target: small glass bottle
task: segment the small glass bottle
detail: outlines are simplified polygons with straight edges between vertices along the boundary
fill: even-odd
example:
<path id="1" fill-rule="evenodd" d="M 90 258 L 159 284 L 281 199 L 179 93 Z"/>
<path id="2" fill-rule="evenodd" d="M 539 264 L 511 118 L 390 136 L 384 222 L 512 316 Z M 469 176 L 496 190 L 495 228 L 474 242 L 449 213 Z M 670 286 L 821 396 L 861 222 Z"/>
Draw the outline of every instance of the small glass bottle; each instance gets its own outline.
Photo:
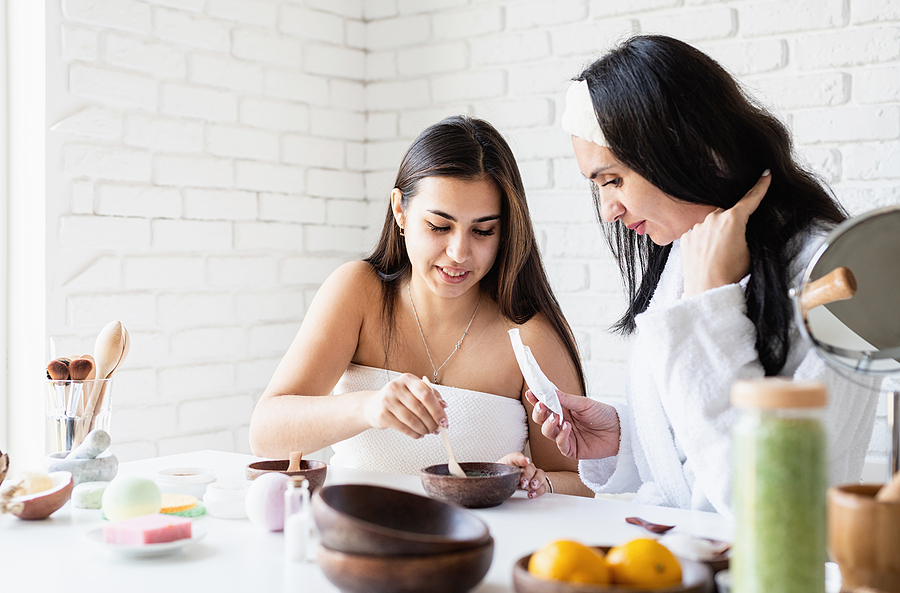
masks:
<path id="1" fill-rule="evenodd" d="M 733 429 L 734 461 L 733 496 L 735 519 L 735 538 L 730 565 L 733 593 L 821 593 L 824 589 L 826 553 L 826 500 L 827 478 L 826 437 L 822 421 L 827 391 L 822 383 L 797 382 L 776 378 L 736 382 L 732 387 L 731 402 L 741 413 Z"/>
<path id="2" fill-rule="evenodd" d="M 306 478 L 302 476 L 292 476 L 284 495 L 284 516 L 285 562 L 301 562 L 307 559 L 310 540 L 311 521 L 309 484 Z"/>

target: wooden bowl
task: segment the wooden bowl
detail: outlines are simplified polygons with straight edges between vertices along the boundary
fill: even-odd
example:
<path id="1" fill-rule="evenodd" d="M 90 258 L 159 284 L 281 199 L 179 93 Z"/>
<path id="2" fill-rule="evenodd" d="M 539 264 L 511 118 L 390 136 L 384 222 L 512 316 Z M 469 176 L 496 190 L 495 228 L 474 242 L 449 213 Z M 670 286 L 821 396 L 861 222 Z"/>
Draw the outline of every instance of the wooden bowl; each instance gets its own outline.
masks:
<path id="1" fill-rule="evenodd" d="M 876 484 L 849 484 L 829 488 L 827 495 L 828 513 L 828 542 L 829 552 L 839 566 L 843 580 L 843 588 L 850 591 L 864 586 L 889 593 L 900 593 L 900 503 L 875 501 L 874 497 L 881 486 Z"/>
<path id="2" fill-rule="evenodd" d="M 459 464 L 467 474 L 466 478 L 450 475 L 447 464 L 433 465 L 420 470 L 420 476 L 424 489 L 430 497 L 446 502 L 458 504 L 470 508 L 483 508 L 497 506 L 510 497 L 517 489 L 521 471 L 520 467 L 497 463 L 470 462 Z"/>
<path id="3" fill-rule="evenodd" d="M 300 463 L 300 470 L 291 472 L 286 471 L 290 464 L 290 460 L 285 459 L 283 460 L 268 460 L 255 462 L 248 464 L 245 471 L 245 475 L 248 480 L 254 480 L 262 474 L 272 472 L 278 472 L 290 476 L 304 476 L 309 482 L 310 492 L 314 492 L 324 484 L 327 472 L 327 464 L 320 461 L 303 459 Z"/>
<path id="4" fill-rule="evenodd" d="M 704 593 L 712 588 L 712 578 L 710 570 L 706 564 L 701 562 L 678 558 L 682 573 L 682 580 L 681 584 L 663 588 L 647 589 L 622 585 L 591 585 L 541 579 L 529 572 L 527 568 L 531 554 L 520 558 L 515 564 L 513 570 L 514 590 L 518 593 Z M 609 551 L 610 547 L 594 547 L 605 554 Z"/>
<path id="5" fill-rule="evenodd" d="M 354 554 L 388 556 L 403 556 L 448 553 L 482 546 L 491 538 L 487 525 L 473 513 L 452 505 L 411 493 L 377 486 L 357 484 L 324 486 L 312 499 L 313 513 L 323 544 L 333 551 Z"/>
<path id="6" fill-rule="evenodd" d="M 493 540 L 489 538 L 477 547 L 452 552 L 422 556 L 377 556 L 350 554 L 333 550 L 321 544 L 318 548 L 317 560 L 319 566 L 327 578 L 344 593 L 420 593 L 424 591 L 431 593 L 464 593 L 471 590 L 481 581 L 491 565 L 493 553 Z"/>

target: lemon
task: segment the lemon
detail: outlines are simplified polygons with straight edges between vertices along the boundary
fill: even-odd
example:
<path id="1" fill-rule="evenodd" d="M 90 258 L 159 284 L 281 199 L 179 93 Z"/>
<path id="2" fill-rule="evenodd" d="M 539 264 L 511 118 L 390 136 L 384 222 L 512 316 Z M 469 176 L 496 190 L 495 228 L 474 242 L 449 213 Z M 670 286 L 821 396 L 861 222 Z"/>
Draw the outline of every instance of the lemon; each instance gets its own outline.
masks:
<path id="1" fill-rule="evenodd" d="M 610 571 L 602 553 L 577 542 L 565 540 L 557 540 L 546 545 L 532 554 L 528 564 L 528 570 L 537 577 L 547 580 L 556 580 L 587 584 L 606 584 L 610 582 Z"/>
<path id="2" fill-rule="evenodd" d="M 681 582 L 682 576 L 680 565 L 674 555 L 664 546 L 655 540 L 651 539 L 635 539 L 625 544 L 611 548 L 605 557 L 610 569 L 613 583 L 650 588 L 667 587 Z"/>

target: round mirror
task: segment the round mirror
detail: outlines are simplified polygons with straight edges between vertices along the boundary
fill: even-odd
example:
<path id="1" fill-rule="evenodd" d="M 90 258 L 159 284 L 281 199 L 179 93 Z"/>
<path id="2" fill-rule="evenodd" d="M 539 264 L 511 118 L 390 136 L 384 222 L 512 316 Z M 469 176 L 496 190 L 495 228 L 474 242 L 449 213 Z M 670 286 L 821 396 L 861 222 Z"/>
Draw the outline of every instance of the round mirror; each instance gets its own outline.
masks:
<path id="1" fill-rule="evenodd" d="M 798 326 L 806 339 L 810 341 L 827 364 L 844 376 L 860 374 L 871 376 L 900 375 L 900 230 L 900 205 L 872 211 L 845 221 L 831 231 L 808 265 L 798 287 L 792 291 Z M 900 390 L 895 390 L 888 396 L 887 419 L 888 453 L 887 480 L 900 468 Z"/>
<path id="2" fill-rule="evenodd" d="M 800 329 L 830 365 L 838 371 L 868 374 L 900 374 L 900 255 L 900 207 L 890 207 L 873 211 L 845 221 L 831 231 L 809 264 L 798 288 L 794 291 L 795 309 Z"/>

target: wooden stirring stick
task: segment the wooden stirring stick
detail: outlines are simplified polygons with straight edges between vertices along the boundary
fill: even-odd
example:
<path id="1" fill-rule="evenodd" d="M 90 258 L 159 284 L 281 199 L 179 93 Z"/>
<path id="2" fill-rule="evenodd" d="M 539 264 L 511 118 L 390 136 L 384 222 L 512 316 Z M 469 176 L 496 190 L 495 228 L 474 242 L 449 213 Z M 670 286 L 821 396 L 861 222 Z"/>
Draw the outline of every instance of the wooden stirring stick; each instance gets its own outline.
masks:
<path id="1" fill-rule="evenodd" d="M 459 477 L 467 477 L 465 472 L 461 467 L 457 461 L 449 439 L 447 429 L 442 426 L 439 426 L 439 431 L 442 437 L 443 442 L 448 455 L 448 470 L 451 475 Z M 429 380 L 424 375 L 422 379 L 425 383 L 430 385 Z"/>

